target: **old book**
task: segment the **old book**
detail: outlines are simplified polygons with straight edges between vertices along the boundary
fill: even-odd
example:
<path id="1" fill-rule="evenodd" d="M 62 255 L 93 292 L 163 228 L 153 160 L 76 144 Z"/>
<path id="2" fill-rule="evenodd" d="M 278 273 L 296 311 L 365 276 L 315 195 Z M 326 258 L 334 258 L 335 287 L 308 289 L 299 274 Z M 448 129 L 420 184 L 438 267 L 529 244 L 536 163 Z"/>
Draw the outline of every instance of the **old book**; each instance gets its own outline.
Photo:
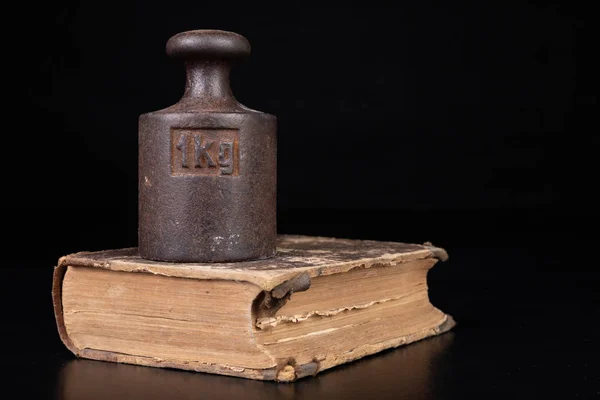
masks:
<path id="1" fill-rule="evenodd" d="M 136 248 L 72 254 L 61 258 L 54 272 L 53 296 L 55 313 L 60 336 L 66 346 L 78 357 L 100 360 L 214 373 L 264 380 L 292 381 L 371 354 L 445 332 L 454 326 L 454 320 L 429 302 L 426 275 L 435 262 L 447 259 L 446 251 L 428 244 L 424 245 L 285 235 L 278 238 L 277 256 L 271 259 L 236 263 L 193 264 L 157 262 L 140 259 Z"/>

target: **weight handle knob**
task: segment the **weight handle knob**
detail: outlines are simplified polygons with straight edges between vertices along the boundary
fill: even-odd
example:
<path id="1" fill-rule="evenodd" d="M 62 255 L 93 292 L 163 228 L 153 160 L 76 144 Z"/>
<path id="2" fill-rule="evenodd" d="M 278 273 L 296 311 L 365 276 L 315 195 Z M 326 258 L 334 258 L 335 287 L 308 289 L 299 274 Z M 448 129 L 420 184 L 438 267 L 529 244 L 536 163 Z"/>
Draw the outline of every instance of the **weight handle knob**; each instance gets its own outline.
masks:
<path id="1" fill-rule="evenodd" d="M 247 39 L 237 33 L 217 30 L 194 30 L 177 34 L 169 39 L 166 46 L 166 52 L 170 57 L 183 59 L 185 65 L 187 78 L 183 99 L 192 98 L 202 101 L 205 105 L 224 106 L 238 105 L 232 93 L 230 86 L 230 73 L 233 66 L 241 61 L 250 54 L 251 46 Z"/>

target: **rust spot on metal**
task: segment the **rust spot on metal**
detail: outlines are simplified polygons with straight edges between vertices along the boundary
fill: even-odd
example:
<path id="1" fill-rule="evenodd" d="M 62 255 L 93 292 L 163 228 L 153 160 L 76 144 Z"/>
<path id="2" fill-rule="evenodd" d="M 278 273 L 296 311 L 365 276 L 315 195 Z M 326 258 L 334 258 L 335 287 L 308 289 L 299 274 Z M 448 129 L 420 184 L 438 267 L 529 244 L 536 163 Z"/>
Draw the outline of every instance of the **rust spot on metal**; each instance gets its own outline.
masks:
<path id="1" fill-rule="evenodd" d="M 290 295 L 295 292 L 299 292 L 308 290 L 310 286 L 310 276 L 306 273 L 302 273 L 295 277 L 282 283 L 276 287 L 271 291 L 271 295 L 275 298 L 280 299 L 286 296 Z"/>
<path id="2" fill-rule="evenodd" d="M 443 262 L 448 260 L 449 258 L 448 254 L 445 249 L 434 246 L 431 242 L 425 242 L 424 245 L 427 249 L 431 251 L 433 257 Z"/>
<path id="3" fill-rule="evenodd" d="M 310 277 L 307 273 L 303 273 L 286 281 L 277 286 L 270 291 L 264 291 L 255 299 L 253 306 L 253 314 L 256 319 L 274 316 L 279 309 L 286 303 L 294 292 L 299 292 L 308 290 L 310 286 Z"/>
<path id="4" fill-rule="evenodd" d="M 319 363 L 315 361 L 306 364 L 298 365 L 295 367 L 296 377 L 297 379 L 308 376 L 315 376 L 319 371 Z"/>

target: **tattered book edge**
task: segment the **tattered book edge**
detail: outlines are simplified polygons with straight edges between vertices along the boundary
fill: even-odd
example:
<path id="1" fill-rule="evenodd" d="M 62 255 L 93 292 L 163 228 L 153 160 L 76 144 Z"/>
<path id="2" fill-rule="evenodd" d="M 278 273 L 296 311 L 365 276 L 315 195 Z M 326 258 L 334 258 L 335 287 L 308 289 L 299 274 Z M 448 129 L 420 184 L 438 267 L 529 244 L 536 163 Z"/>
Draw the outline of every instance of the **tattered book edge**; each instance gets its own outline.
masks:
<path id="1" fill-rule="evenodd" d="M 256 380 L 268 380 L 282 382 L 291 382 L 304 377 L 313 376 L 320 372 L 336 366 L 357 360 L 363 357 L 375 354 L 388 349 L 398 347 L 447 332 L 454 327 L 456 323 L 450 315 L 444 314 L 440 323 L 433 327 L 404 336 L 378 343 L 359 346 L 347 352 L 337 355 L 330 355 L 323 359 L 300 365 L 280 365 L 265 369 L 255 369 L 229 365 L 204 363 L 192 361 L 163 359 L 90 349 L 78 349 L 71 341 L 65 328 L 62 306 L 62 281 L 67 270 L 68 264 L 62 263 L 55 267 L 52 293 L 55 315 L 60 338 L 67 348 L 77 357 L 87 359 L 162 368 L 171 368 L 199 372 L 217 374 Z"/>
<path id="2" fill-rule="evenodd" d="M 98 268 L 124 272 L 145 273 L 179 278 L 200 279 L 218 279 L 249 282 L 269 292 L 286 282 L 296 279 L 301 275 L 306 274 L 310 278 L 347 272 L 359 268 L 370 268 L 376 266 L 391 267 L 412 261 L 433 258 L 445 262 L 448 258 L 448 254 L 444 249 L 434 246 L 427 242 L 423 245 L 409 244 L 401 244 L 413 247 L 410 251 L 398 252 L 390 252 L 377 256 L 338 261 L 332 261 L 325 264 L 291 267 L 286 266 L 287 259 L 280 261 L 283 267 L 265 270 L 256 270 L 249 267 L 244 269 L 245 262 L 240 262 L 238 268 L 223 268 L 221 264 L 209 265 L 205 264 L 163 263 L 150 261 L 139 258 L 136 248 L 75 253 L 64 256 L 59 259 L 59 266 L 63 264 Z M 295 238 L 302 236 L 282 235 L 281 237 Z M 277 264 L 279 260 L 273 258 L 272 263 Z M 334 239 L 313 237 L 312 239 Z M 383 246 L 387 242 L 381 242 Z"/>
<path id="3" fill-rule="evenodd" d="M 290 382 L 303 377 L 313 375 L 323 370 L 392 348 L 414 342 L 425 338 L 443 333 L 454 327 L 455 323 L 452 317 L 445 314 L 442 322 L 435 327 L 406 336 L 379 343 L 360 346 L 348 352 L 330 359 L 316 360 L 305 365 L 287 365 L 264 369 L 255 369 L 224 365 L 195 362 L 188 362 L 180 360 L 167 360 L 89 349 L 78 349 L 69 338 L 64 321 L 62 305 L 62 282 L 68 266 L 83 266 L 101 268 L 125 272 L 140 272 L 153 273 L 149 271 L 130 271 L 111 268 L 103 263 L 95 263 L 80 256 L 86 253 L 77 253 L 73 255 L 61 257 L 54 271 L 52 294 L 55 316 L 60 338 L 67 348 L 78 357 L 102 361 L 108 361 L 155 367 L 172 368 L 262 380 L 273 380 L 283 382 Z M 273 282 L 263 290 L 271 293 L 272 297 L 285 299 L 293 291 L 300 291 L 307 290 L 310 285 L 310 276 L 305 269 L 298 268 L 292 273 Z M 429 253 L 424 257 L 418 257 L 417 259 L 435 258 L 444 261 L 448 258 L 446 251 L 426 243 L 422 247 Z M 347 269 L 336 269 L 334 273 L 342 273 L 359 266 L 368 268 L 363 259 L 347 263 L 355 266 Z M 395 266 L 396 262 L 379 257 L 372 260 L 374 264 L 381 265 L 381 261 L 389 261 Z M 194 279 L 216 279 L 212 278 L 193 277 L 166 275 L 169 276 Z M 228 274 L 224 279 L 235 280 Z M 407 262 L 410 260 L 403 260 L 399 263 Z"/>

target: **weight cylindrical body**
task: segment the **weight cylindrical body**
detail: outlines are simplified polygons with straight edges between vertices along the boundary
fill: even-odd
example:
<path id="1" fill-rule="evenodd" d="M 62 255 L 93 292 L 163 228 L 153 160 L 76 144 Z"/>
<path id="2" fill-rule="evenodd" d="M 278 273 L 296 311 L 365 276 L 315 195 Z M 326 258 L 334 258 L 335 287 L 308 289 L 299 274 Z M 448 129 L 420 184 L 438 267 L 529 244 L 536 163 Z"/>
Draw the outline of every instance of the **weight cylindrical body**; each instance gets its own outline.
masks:
<path id="1" fill-rule="evenodd" d="M 232 33 L 219 31 L 190 31 L 175 36 L 167 43 L 167 53 L 186 59 L 187 79 L 185 94 L 177 104 L 166 109 L 141 115 L 139 121 L 139 252 L 144 259 L 179 262 L 224 262 L 266 258 L 274 255 L 276 234 L 276 120 L 274 116 L 246 108 L 236 101 L 229 88 L 229 73 L 232 63 L 249 52 L 249 45 L 243 37 Z"/>

